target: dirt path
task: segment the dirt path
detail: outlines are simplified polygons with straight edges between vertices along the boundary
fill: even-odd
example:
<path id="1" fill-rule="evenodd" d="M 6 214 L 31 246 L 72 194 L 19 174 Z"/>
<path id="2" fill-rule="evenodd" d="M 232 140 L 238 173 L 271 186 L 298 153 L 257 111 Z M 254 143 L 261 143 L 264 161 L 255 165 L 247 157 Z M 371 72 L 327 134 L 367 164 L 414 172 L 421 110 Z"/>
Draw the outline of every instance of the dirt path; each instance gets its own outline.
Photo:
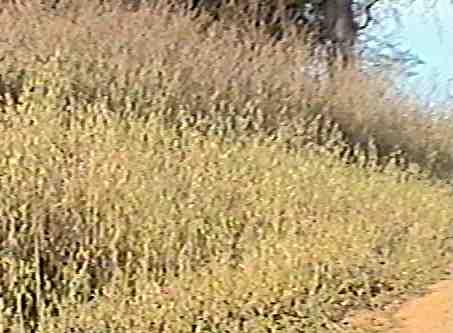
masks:
<path id="1" fill-rule="evenodd" d="M 421 298 L 415 299 L 404 304 L 395 315 L 395 319 L 399 322 L 398 328 L 394 328 L 391 333 L 449 333 L 453 333 L 453 280 L 447 280 L 433 286 L 432 291 L 427 295 Z"/>
<path id="2" fill-rule="evenodd" d="M 385 333 L 453 333 L 453 279 L 449 279 L 438 283 L 431 287 L 425 296 L 414 298 L 401 304 L 386 312 L 377 312 L 359 314 L 350 320 L 352 326 L 358 328 L 372 328 Z"/>

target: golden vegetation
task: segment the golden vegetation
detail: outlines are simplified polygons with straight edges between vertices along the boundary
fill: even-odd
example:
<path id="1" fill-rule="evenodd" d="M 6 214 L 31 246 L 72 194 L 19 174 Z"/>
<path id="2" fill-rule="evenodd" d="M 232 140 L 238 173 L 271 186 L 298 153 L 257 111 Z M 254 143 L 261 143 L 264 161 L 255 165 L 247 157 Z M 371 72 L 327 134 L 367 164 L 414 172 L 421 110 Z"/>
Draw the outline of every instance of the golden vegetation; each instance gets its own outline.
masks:
<path id="1" fill-rule="evenodd" d="M 136 12 L 112 11 L 97 12 L 90 2 L 79 1 L 57 14 L 40 10 L 37 4 L 1 12 L 2 60 L 0 64 L 1 126 L 0 181 L 0 332 L 318 332 L 348 329 L 341 321 L 354 310 L 379 308 L 396 298 L 419 289 L 442 276 L 453 255 L 445 240 L 452 232 L 451 189 L 447 183 L 452 159 L 450 122 L 430 119 L 414 106 L 391 95 L 391 85 L 358 73 L 343 73 L 336 87 L 321 88 L 302 72 L 308 62 L 303 43 L 293 36 L 274 46 L 259 31 L 244 34 L 232 27 L 203 26 L 210 19 L 202 15 L 195 20 L 189 15 L 161 6 Z"/>

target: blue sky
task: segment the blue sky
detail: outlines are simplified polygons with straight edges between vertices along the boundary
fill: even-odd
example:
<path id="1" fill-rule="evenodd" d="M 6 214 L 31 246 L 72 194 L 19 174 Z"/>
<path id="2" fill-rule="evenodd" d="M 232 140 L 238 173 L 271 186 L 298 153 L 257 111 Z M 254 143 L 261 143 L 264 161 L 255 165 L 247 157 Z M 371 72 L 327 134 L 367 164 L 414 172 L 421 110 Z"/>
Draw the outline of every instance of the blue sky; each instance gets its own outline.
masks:
<path id="1" fill-rule="evenodd" d="M 395 37 L 400 41 L 404 49 L 408 49 L 421 60 L 426 63 L 415 68 L 416 75 L 400 84 L 400 88 L 407 93 L 414 94 L 424 102 L 430 101 L 434 103 L 445 100 L 449 94 L 453 95 L 453 3 L 448 0 L 437 0 L 436 5 L 432 8 L 428 8 L 429 4 L 434 1 L 422 0 L 417 0 L 412 5 L 403 7 L 401 21 L 401 27 Z M 403 3 L 409 0 L 399 0 Z M 449 79 L 452 79 L 451 84 Z"/>

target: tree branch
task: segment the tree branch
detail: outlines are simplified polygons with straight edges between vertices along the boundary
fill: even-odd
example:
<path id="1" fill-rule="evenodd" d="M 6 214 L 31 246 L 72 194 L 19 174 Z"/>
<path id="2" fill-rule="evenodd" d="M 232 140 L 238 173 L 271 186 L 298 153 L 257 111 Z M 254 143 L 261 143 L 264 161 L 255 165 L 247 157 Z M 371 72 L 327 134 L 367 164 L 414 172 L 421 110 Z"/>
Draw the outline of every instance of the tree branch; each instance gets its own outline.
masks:
<path id="1" fill-rule="evenodd" d="M 371 14 L 371 8 L 380 0 L 373 0 L 365 6 L 365 10 L 364 11 L 366 15 L 366 19 L 365 23 L 361 26 L 358 27 L 357 30 L 362 30 L 366 28 L 373 19 L 372 15 Z"/>

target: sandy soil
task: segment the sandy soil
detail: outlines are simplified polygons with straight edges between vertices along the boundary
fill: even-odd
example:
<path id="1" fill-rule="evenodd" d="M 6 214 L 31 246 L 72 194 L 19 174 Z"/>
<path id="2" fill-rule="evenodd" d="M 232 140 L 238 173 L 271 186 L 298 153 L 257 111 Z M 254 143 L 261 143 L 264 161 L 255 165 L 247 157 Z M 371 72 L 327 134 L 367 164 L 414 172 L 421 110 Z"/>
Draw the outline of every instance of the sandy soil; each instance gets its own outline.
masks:
<path id="1" fill-rule="evenodd" d="M 410 301 L 404 304 L 395 315 L 395 319 L 399 322 L 399 328 L 393 329 L 392 333 L 425 333 L 453 333 L 453 280 L 448 280 L 437 284 L 432 288 L 429 294 L 421 298 Z"/>
<path id="2" fill-rule="evenodd" d="M 391 307 L 388 311 L 356 314 L 350 321 L 352 327 L 365 329 L 370 328 L 387 333 L 453 333 L 453 278 L 438 283 L 431 287 L 425 296 L 417 297 Z"/>

